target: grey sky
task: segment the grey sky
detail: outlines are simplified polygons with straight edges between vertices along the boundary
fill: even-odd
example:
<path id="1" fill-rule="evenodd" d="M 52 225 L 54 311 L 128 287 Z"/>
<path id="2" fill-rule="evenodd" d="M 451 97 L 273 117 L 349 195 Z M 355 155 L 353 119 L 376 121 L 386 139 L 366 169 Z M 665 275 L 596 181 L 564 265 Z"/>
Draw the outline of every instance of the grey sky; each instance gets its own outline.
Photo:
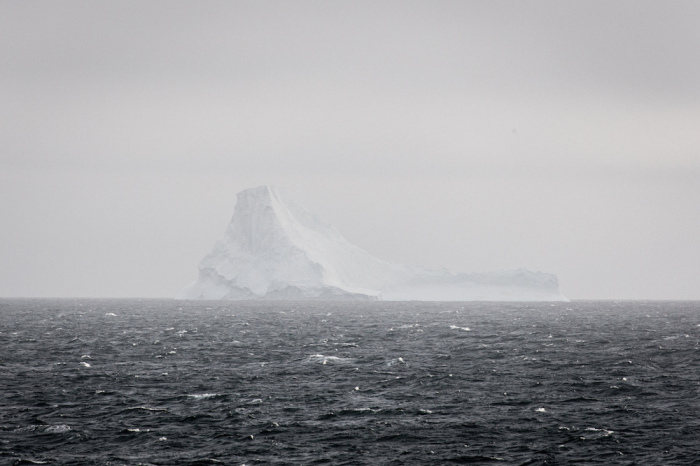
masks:
<path id="1" fill-rule="evenodd" d="M 366 251 L 392 261 L 464 272 L 522 267 L 557 273 L 564 293 L 571 298 L 700 299 L 700 3 L 693 1 L 248 1 L 72 1 L 30 2 L 3 0 L 0 9 L 0 296 L 170 296 L 196 277 L 196 264 L 222 234 L 233 211 L 236 191 L 264 183 L 282 186 Z"/>

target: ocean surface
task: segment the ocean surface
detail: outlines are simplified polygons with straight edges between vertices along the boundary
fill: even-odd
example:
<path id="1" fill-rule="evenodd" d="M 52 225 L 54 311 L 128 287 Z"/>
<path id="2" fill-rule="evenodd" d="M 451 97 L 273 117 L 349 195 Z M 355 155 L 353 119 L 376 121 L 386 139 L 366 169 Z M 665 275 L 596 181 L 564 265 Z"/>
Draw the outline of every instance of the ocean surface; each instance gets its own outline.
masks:
<path id="1" fill-rule="evenodd" d="M 700 302 L 444 303 L 408 302 L 341 303 L 319 302 L 186 302 L 170 300 L 0 299 L 0 464 L 112 465 L 297 464 L 365 465 L 444 464 L 565 465 L 571 464 L 672 465 L 700 464 Z"/>

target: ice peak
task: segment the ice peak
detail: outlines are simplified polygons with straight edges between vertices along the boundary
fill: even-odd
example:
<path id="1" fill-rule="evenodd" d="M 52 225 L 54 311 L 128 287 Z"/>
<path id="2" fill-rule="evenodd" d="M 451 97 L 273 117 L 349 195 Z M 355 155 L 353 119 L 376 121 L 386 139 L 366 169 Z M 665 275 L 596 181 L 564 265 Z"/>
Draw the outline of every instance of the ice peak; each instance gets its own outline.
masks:
<path id="1" fill-rule="evenodd" d="M 243 250 L 252 253 L 262 253 L 269 250 L 282 242 L 291 244 L 303 248 L 310 237 L 319 235 L 335 237 L 340 237 L 336 230 L 309 212 L 303 207 L 285 198 L 276 187 L 264 185 L 258 187 L 247 189 L 237 194 L 237 201 L 233 216 L 226 233 L 226 240 L 235 244 Z"/>
<path id="2" fill-rule="evenodd" d="M 234 214 L 226 234 L 226 238 L 235 242 L 244 250 L 255 253 L 268 249 L 279 237 L 283 228 L 285 212 L 277 198 L 277 192 L 274 187 L 266 186 L 260 186 L 253 188 L 247 189 L 238 193 Z"/>

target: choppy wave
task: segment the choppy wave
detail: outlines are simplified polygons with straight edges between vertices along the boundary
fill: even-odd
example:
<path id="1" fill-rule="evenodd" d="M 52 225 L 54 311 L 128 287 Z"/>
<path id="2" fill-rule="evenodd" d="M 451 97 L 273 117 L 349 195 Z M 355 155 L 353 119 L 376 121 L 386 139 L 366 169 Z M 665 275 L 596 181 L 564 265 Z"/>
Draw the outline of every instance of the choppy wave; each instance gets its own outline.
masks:
<path id="1" fill-rule="evenodd" d="M 18 300 L 0 299 L 0 464 L 117 464 L 121 465 L 270 464 L 652 464 L 675 465 L 693 464 L 700 456 L 700 403 L 697 390 L 700 385 L 700 303 L 628 302 L 520 303 L 196 303 L 150 300 Z"/>

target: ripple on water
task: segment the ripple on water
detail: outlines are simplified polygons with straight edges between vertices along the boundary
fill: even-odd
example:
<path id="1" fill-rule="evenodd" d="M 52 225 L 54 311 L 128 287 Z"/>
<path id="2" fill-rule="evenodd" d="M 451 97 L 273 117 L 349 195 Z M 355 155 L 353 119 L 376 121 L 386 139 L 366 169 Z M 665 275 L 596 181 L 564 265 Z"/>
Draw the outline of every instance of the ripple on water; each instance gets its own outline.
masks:
<path id="1" fill-rule="evenodd" d="M 207 303 L 148 300 L 0 300 L 0 341 L 3 345 L 0 384 L 0 463 L 35 464 L 243 464 L 490 464 L 689 464 L 700 455 L 697 395 L 700 303 L 577 302 L 564 304 L 514 303 Z"/>

